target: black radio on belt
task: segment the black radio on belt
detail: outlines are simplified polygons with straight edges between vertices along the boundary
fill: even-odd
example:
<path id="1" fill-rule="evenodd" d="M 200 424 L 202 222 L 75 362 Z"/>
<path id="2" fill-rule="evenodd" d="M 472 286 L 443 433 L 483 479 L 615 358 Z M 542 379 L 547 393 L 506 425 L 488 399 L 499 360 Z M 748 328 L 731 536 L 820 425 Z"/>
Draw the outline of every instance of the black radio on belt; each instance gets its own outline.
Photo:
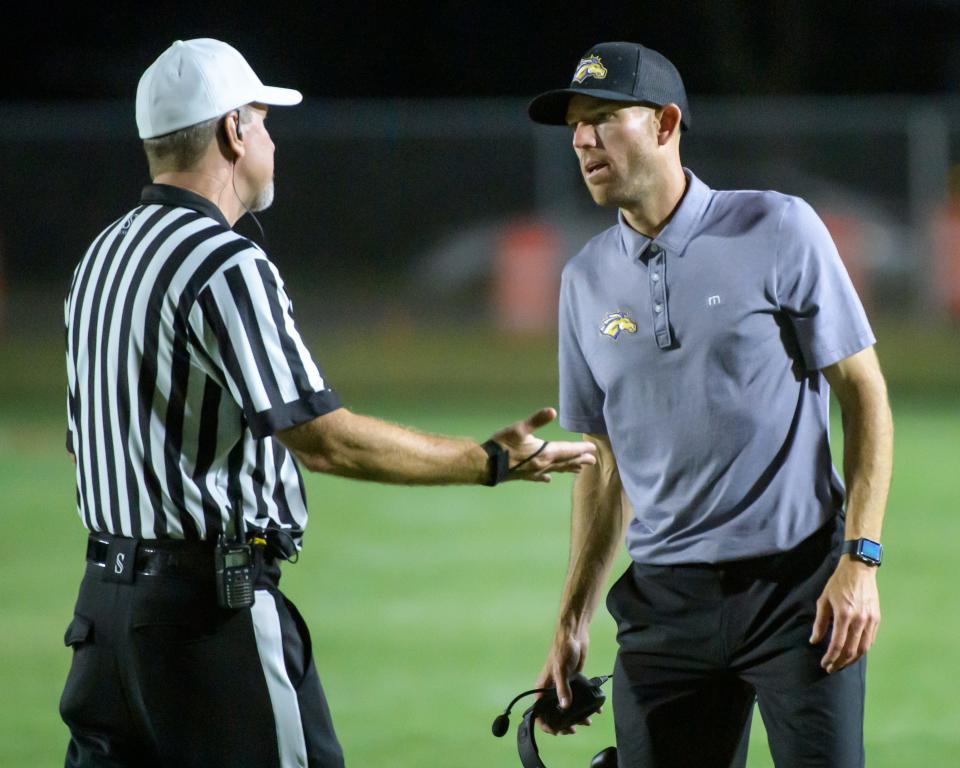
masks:
<path id="1" fill-rule="evenodd" d="M 250 607 L 254 604 L 253 563 L 253 554 L 251 545 L 240 542 L 227 542 L 222 534 L 214 551 L 218 603 L 221 608 L 238 609 Z"/>
<path id="2" fill-rule="evenodd" d="M 251 607 L 254 602 L 254 560 L 252 546 L 245 542 L 245 528 L 242 516 L 242 504 L 236 502 L 233 506 L 234 528 L 235 537 L 233 541 L 228 541 L 225 534 L 221 534 L 214 552 L 215 572 L 218 603 L 221 608 L 232 609 L 241 609 Z"/>

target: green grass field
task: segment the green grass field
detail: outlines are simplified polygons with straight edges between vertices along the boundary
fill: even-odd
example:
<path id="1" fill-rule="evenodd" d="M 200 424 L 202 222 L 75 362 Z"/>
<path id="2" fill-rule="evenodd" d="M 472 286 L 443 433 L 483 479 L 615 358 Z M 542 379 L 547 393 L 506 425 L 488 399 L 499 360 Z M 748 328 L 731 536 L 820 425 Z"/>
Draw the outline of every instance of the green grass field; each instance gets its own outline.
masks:
<path id="1" fill-rule="evenodd" d="M 490 723 L 514 694 L 534 682 L 548 646 L 566 560 L 570 478 L 556 478 L 552 485 L 514 484 L 501 488 L 397 488 L 315 476 L 307 478 L 312 518 L 301 562 L 285 569 L 284 586 L 311 626 L 317 661 L 349 763 L 354 768 L 444 766 L 483 768 L 519 766 L 512 733 L 500 741 L 490 736 Z M 897 464 L 885 532 L 886 560 L 880 575 L 884 620 L 869 666 L 866 736 L 870 767 L 960 766 L 960 705 L 955 682 L 960 668 L 960 604 L 954 550 L 960 538 L 960 357 L 955 330 L 933 341 L 920 334 L 890 331 L 879 348 L 891 382 L 897 431 Z M 81 574 L 84 531 L 74 512 L 72 469 L 62 450 L 60 347 L 56 344 L 0 344 L 0 599 L 4 608 L 0 647 L 0 767 L 39 768 L 61 764 L 67 734 L 56 712 L 69 657 L 61 642 Z M 349 407 L 427 430 L 484 438 L 495 428 L 555 399 L 552 344 L 543 341 L 464 336 L 433 340 L 399 334 L 359 346 L 310 341 Z M 541 739 L 542 753 L 550 768 L 584 768 L 595 751 L 613 742 L 612 716 L 607 711 L 574 737 Z M 594 622 L 587 673 L 609 671 L 615 652 L 612 620 L 602 611 Z M 771 765 L 758 717 L 752 738 L 750 768 Z"/>

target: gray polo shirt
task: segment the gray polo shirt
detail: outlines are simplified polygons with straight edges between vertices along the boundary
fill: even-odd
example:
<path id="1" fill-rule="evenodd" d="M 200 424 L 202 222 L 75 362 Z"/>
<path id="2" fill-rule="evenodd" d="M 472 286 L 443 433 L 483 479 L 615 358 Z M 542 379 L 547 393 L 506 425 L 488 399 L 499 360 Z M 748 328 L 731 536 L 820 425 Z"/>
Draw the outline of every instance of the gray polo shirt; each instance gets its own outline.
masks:
<path id="1" fill-rule="evenodd" d="M 804 200 L 770 191 L 714 191 L 686 170 L 688 189 L 669 223 L 653 241 L 632 229 L 620 215 L 619 223 L 592 239 L 563 269 L 560 305 L 560 425 L 571 431 L 609 435 L 625 490 L 636 512 L 627 532 L 628 551 L 637 562 L 659 564 L 726 561 L 788 550 L 825 523 L 843 504 L 844 488 L 831 460 L 828 438 L 829 387 L 820 370 L 876 342 L 862 307 L 825 225 Z"/>

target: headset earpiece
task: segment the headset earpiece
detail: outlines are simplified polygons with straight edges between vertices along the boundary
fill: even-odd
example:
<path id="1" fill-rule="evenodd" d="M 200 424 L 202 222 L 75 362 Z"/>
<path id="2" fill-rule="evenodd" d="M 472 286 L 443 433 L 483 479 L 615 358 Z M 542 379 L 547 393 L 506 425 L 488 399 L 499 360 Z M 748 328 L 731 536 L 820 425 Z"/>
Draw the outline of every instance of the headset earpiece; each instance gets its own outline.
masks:
<path id="1" fill-rule="evenodd" d="M 608 747 L 595 755 L 591 761 L 590 768 L 617 768 L 618 764 L 617 751 L 615 747 Z"/>
<path id="2" fill-rule="evenodd" d="M 235 134 L 238 140 L 242 140 L 242 129 L 238 112 L 233 112 L 225 117 L 221 125 L 224 141 L 229 144 L 229 133 L 227 129 L 227 122 L 232 119 L 235 127 Z"/>

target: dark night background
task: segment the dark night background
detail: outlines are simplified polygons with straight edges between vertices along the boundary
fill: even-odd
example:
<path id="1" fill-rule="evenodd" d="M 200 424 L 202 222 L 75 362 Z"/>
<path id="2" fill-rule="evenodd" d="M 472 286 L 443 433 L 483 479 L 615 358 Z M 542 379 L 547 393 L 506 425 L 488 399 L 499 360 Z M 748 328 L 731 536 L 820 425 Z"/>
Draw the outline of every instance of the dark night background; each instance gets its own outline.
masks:
<path id="1" fill-rule="evenodd" d="M 692 94 L 904 93 L 954 93 L 960 84 L 960 3 L 949 0 L 879 0 L 875 2 L 684 0 L 667 3 L 613 3 L 596 0 L 589 3 L 243 3 L 213 4 L 172 2 L 62 7 L 57 4 L 30 4 L 32 22 L 5 25 L 1 99 L 15 100 L 132 98 L 140 72 L 174 39 L 204 36 L 224 38 L 244 53 L 264 80 L 295 86 L 311 97 L 471 97 L 526 96 L 566 81 L 579 55 L 596 41 L 618 39 L 635 40 L 662 51 L 679 67 Z"/>
<path id="2" fill-rule="evenodd" d="M 322 309 L 339 317 L 330 296 L 381 303 L 387 294 L 412 303 L 400 290 L 422 286 L 453 285 L 453 277 L 419 270 L 457 262 L 463 292 L 488 268 L 500 227 L 535 212 L 565 226 L 563 253 L 569 254 L 606 220 L 584 194 L 565 136 L 528 123 L 523 105 L 538 92 L 567 84 L 579 58 L 597 41 L 636 40 L 667 55 L 681 71 L 699 124 L 685 144 L 686 157 L 714 186 L 778 188 L 857 215 L 883 242 L 860 238 L 883 280 L 922 306 L 930 293 L 909 260 L 925 252 L 923 219 L 941 199 L 960 150 L 960 0 L 879 0 L 872 2 L 809 0 L 536 3 L 236 2 L 177 2 L 90 4 L 30 3 L 26 20 L 0 25 L 0 168 L 7 206 L 0 206 L 0 286 L 32 307 L 38 294 L 62 296 L 77 257 L 106 222 L 129 207 L 147 174 L 133 119 L 133 100 L 141 73 L 175 40 L 214 36 L 237 47 L 265 83 L 301 89 L 305 103 L 270 124 L 278 145 L 278 204 L 263 214 L 264 244 L 285 274 L 309 286 L 321 272 L 327 282 Z M 243 234 L 261 239 L 248 216 L 237 227 Z M 50 205 L 55 206 L 58 226 L 50 227 Z M 460 295 L 450 290 L 450 305 L 459 307 Z M 10 309 L 10 318 L 34 317 Z"/>
<path id="3" fill-rule="evenodd" d="M 282 274 L 307 346 L 348 407 L 432 432 L 486 437 L 493 428 L 556 401 L 556 301 L 561 264 L 616 218 L 585 191 L 567 129 L 532 125 L 523 107 L 536 93 L 568 84 L 580 56 L 598 41 L 636 40 L 667 55 L 683 74 L 695 123 L 681 145 L 685 164 L 714 189 L 773 189 L 807 199 L 828 224 L 876 329 L 897 423 L 896 467 L 884 537 L 891 556 L 881 571 L 884 623 L 870 666 L 865 737 L 870 768 L 960 767 L 960 709 L 949 669 L 960 670 L 956 567 L 944 543 L 960 539 L 960 79 L 960 0 L 713 0 L 514 2 L 159 0 L 120 3 L 27 0 L 5 4 L 0 29 L 0 514 L 1 682 L 0 767 L 62 765 L 66 731 L 56 709 L 70 657 L 62 642 L 82 564 L 82 529 L 72 511 L 75 481 L 63 448 L 65 405 L 63 305 L 75 266 L 97 233 L 135 206 L 149 174 L 134 120 L 134 96 L 141 73 L 175 40 L 211 36 L 235 45 L 266 84 L 298 88 L 306 98 L 296 109 L 272 111 L 269 130 L 277 146 L 277 200 L 260 218 L 264 236 L 245 215 L 237 231 L 262 243 Z M 311 531 L 302 564 L 285 569 L 284 583 L 311 626 L 317 662 L 351 766 L 457 766 L 461 768 L 518 765 L 513 745 L 489 736 L 490 722 L 513 693 L 532 684 L 550 639 L 568 545 L 569 486 L 562 479 L 541 490 L 412 489 L 311 477 Z M 613 742 L 613 717 L 608 713 L 570 742 L 541 745 L 547 765 L 586 767 L 589 755 Z M 613 658 L 615 627 L 602 609 L 596 617 L 587 673 L 600 673 Z M 757 714 L 750 767 L 770 766 Z M 838 418 L 831 435 L 838 449 L 843 431 Z M 729 391 L 705 381 L 713 399 Z"/>

